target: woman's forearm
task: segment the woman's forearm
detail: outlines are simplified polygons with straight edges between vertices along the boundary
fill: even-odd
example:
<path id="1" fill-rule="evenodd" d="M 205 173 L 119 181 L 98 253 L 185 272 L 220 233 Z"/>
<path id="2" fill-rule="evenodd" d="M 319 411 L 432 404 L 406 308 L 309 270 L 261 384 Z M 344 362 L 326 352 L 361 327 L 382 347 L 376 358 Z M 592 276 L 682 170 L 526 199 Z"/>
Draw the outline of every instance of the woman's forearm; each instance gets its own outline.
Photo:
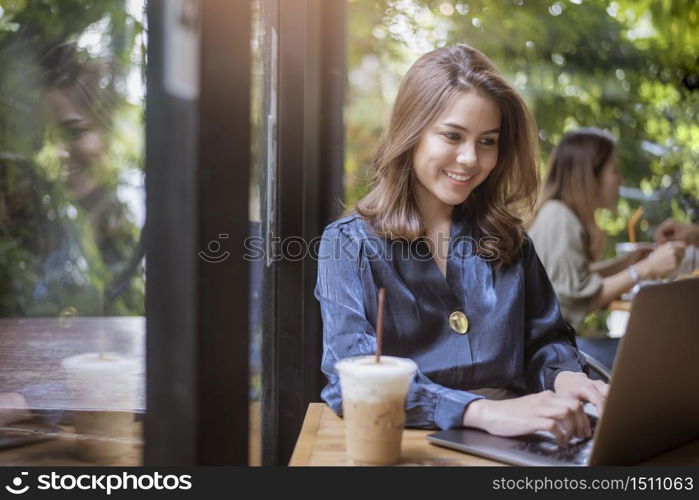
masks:
<path id="1" fill-rule="evenodd" d="M 617 299 L 625 292 L 631 289 L 635 283 L 634 277 L 628 265 L 625 269 L 609 277 L 604 278 L 603 285 L 601 289 L 591 302 L 588 308 L 589 312 L 604 308 L 613 300 Z M 634 265 L 638 278 L 643 279 L 653 278 L 653 271 L 647 259 L 645 259 Z"/>
<path id="2" fill-rule="evenodd" d="M 605 278 L 610 277 L 623 271 L 629 264 L 627 256 L 619 256 L 593 263 L 590 266 L 590 270 L 599 274 Z"/>
<path id="3" fill-rule="evenodd" d="M 624 270 L 608 277 L 604 278 L 602 287 L 590 303 L 588 310 L 590 312 L 604 308 L 612 301 L 618 298 L 625 292 L 634 286 L 634 280 L 628 269 Z"/>

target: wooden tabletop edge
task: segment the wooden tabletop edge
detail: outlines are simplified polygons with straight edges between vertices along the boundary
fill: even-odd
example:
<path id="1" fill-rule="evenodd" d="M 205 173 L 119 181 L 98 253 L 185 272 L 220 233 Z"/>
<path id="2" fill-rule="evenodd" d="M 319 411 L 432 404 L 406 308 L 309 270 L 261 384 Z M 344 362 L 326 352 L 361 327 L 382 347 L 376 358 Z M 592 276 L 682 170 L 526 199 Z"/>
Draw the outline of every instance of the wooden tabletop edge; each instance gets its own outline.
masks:
<path id="1" fill-rule="evenodd" d="M 298 440 L 290 461 L 288 466 L 305 466 L 309 465 L 315 442 L 315 439 L 319 426 L 324 407 L 323 403 L 310 403 L 304 421 Z"/>

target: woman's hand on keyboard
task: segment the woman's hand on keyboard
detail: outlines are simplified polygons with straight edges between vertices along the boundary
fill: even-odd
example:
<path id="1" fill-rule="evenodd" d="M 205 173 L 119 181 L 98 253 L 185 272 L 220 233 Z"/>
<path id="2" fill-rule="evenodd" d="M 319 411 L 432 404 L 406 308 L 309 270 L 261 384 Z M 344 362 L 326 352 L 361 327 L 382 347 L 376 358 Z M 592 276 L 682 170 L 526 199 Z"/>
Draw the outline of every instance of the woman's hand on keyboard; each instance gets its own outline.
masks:
<path id="1" fill-rule="evenodd" d="M 608 384 L 599 380 L 591 380 L 585 374 L 580 372 L 562 371 L 557 376 L 554 382 L 554 389 L 556 394 L 566 397 L 573 398 L 582 402 L 589 402 L 596 407 L 600 416 L 602 415 L 608 392 Z"/>
<path id="2" fill-rule="evenodd" d="M 464 426 L 480 428 L 492 434 L 503 436 L 515 436 L 533 433 L 537 431 L 544 431 L 553 434 L 559 443 L 566 443 L 573 438 L 586 438 L 591 436 L 589 420 L 583 411 L 583 403 L 578 399 L 557 394 L 552 391 L 545 391 L 513 399 L 499 401 L 483 399 L 477 400 L 469 404 L 464 414 L 463 421 Z"/>

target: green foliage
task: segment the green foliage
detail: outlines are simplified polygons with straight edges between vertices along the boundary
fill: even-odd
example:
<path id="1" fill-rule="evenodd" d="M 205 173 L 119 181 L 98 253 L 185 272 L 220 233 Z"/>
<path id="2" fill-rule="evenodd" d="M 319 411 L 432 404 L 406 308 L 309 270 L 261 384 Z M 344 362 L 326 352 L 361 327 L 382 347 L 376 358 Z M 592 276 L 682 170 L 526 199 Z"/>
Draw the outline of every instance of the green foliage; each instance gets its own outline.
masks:
<path id="1" fill-rule="evenodd" d="M 542 153 L 542 169 L 548 154 L 566 130 L 580 126 L 596 126 L 610 130 L 619 138 L 621 169 L 626 185 L 652 191 L 677 183 L 691 200 L 699 199 L 699 8 L 696 1 L 625 0 L 612 2 L 600 0 L 549 1 L 519 0 L 457 2 L 434 0 L 349 0 L 350 33 L 349 48 L 350 85 L 347 109 L 346 201 L 351 204 L 365 193 L 372 153 L 385 123 L 401 76 L 418 55 L 442 45 L 463 42 L 474 46 L 488 55 L 527 100 L 538 122 Z M 623 201 L 617 214 L 603 214 L 598 221 L 616 239 L 626 239 L 626 222 L 639 201 Z M 680 203 L 647 204 L 644 238 L 650 238 L 653 228 L 666 216 L 687 219 Z M 649 153 L 648 149 L 665 152 L 661 155 Z"/>

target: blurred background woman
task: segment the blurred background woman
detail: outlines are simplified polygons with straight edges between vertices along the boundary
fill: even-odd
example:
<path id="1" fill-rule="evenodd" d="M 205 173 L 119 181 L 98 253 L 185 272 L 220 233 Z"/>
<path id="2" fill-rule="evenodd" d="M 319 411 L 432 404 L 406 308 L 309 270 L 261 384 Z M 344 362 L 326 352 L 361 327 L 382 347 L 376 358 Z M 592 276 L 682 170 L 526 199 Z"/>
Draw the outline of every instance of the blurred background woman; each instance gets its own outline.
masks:
<path id="1" fill-rule="evenodd" d="M 589 312 L 605 308 L 611 301 L 618 298 L 641 280 L 665 277 L 676 270 L 684 254 L 684 243 L 676 242 L 663 244 L 654 249 L 651 245 L 643 246 L 628 254 L 604 261 L 599 261 L 604 245 L 604 234 L 595 221 L 596 209 L 615 209 L 621 183 L 615 139 L 609 134 L 597 128 L 583 128 L 566 134 L 551 154 L 543 187 L 529 231 L 538 254 L 549 276 L 560 303 L 562 314 L 569 323 L 577 328 Z M 604 339 L 605 347 L 600 349 L 599 343 L 591 343 L 578 337 L 580 347 L 611 367 L 616 347 L 617 339 Z"/>

